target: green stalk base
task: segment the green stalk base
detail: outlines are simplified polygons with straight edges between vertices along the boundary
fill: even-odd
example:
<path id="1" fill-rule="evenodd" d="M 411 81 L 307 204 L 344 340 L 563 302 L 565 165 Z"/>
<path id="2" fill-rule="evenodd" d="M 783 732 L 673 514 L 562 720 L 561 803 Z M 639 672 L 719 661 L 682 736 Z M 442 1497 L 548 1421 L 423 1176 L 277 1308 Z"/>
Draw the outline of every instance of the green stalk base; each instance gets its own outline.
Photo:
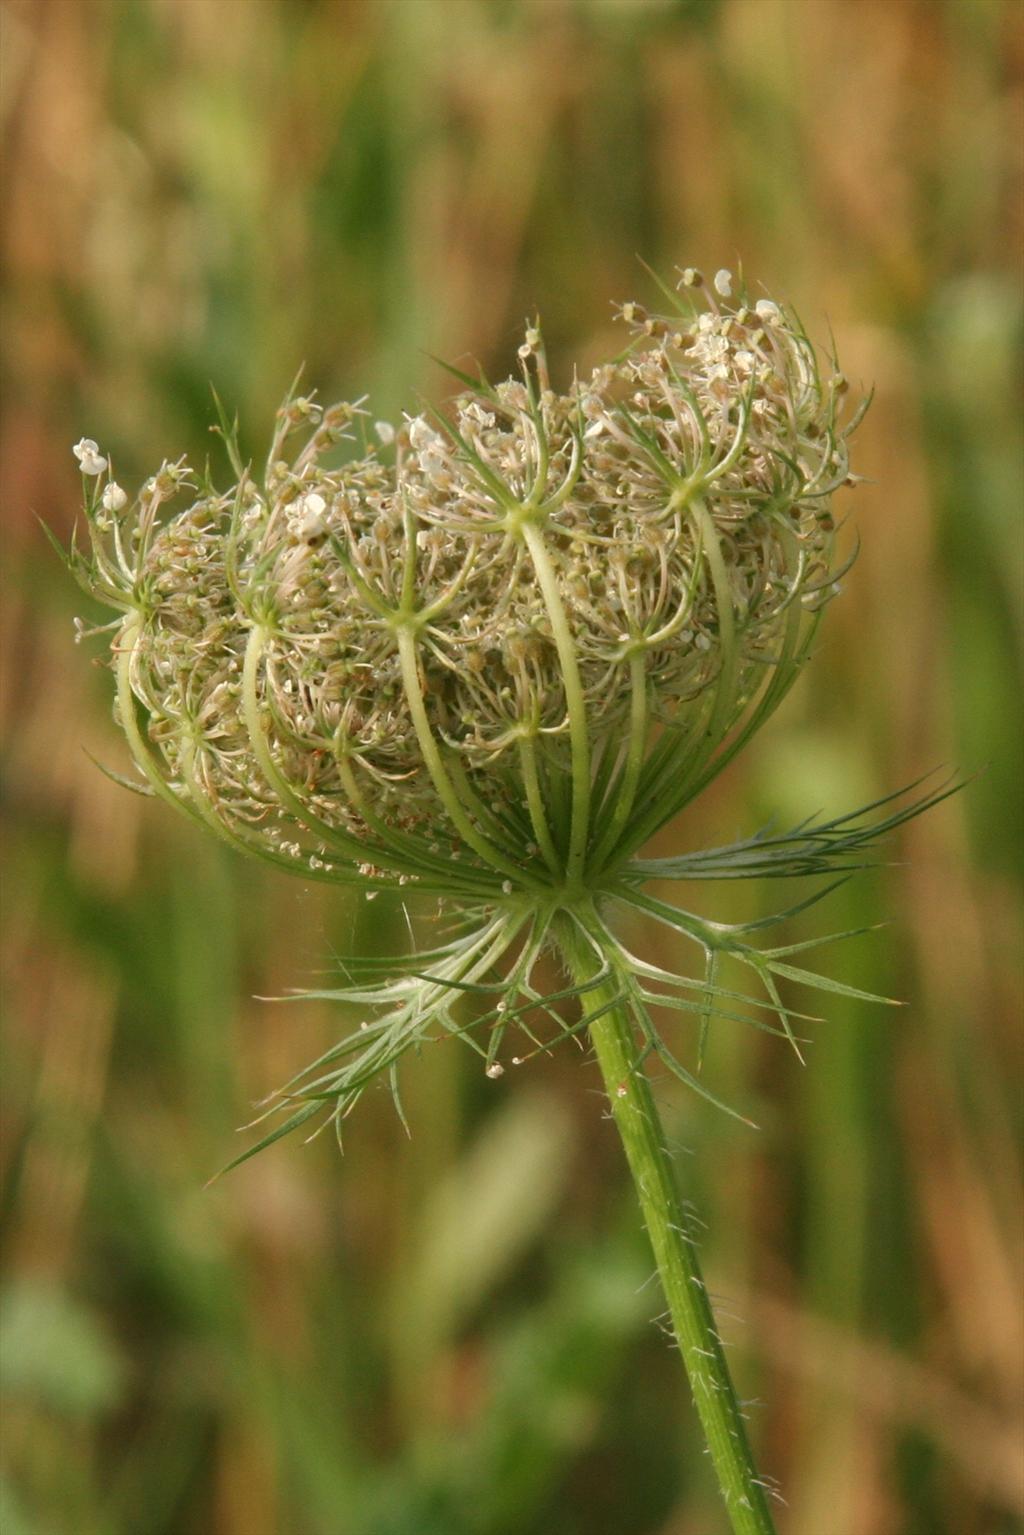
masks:
<path id="1" fill-rule="evenodd" d="M 617 994 L 614 978 L 587 993 L 587 1012 L 608 1009 L 592 1021 L 589 1031 L 642 1209 L 673 1326 L 734 1535 L 776 1535 L 764 1488 L 754 1463 L 743 1418 L 699 1266 L 694 1233 L 679 1194 L 661 1123 L 645 1071 L 637 1063 L 636 1041 L 625 1006 L 612 1004 Z M 559 936 L 563 955 L 575 982 L 583 984 L 595 974 L 597 955 L 580 931 L 567 923 Z"/>

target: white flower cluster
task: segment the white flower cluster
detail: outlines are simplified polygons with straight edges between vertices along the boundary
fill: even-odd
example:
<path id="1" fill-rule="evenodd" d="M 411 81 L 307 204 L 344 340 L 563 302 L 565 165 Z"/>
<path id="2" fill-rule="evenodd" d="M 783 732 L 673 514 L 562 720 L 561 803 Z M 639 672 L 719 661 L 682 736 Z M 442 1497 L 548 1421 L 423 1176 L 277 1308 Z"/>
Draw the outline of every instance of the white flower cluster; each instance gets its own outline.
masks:
<path id="1" fill-rule="evenodd" d="M 794 316 L 768 298 L 749 304 L 725 269 L 709 284 L 687 269 L 677 312 L 659 316 L 632 302 L 620 310 L 631 337 L 626 353 L 561 393 L 551 388 L 539 327 L 527 329 L 520 378 L 463 390 L 446 413 L 383 423 L 343 467 L 326 467 L 327 452 L 360 434 L 360 404 L 321 409 L 307 398 L 283 406 L 264 475 L 243 471 L 225 493 L 205 487 L 167 520 L 160 507 L 195 485 L 184 462 L 162 466 L 127 513 L 125 492 L 110 479 L 87 502 L 94 549 L 79 571 L 91 590 L 125 612 L 112 648 L 121 674 L 120 717 L 144 770 L 173 796 L 245 840 L 299 857 L 311 836 L 314 858 L 359 847 L 376 868 L 420 870 L 452 854 L 507 876 L 534 862 L 553 880 L 628 851 L 706 781 L 732 732 L 777 701 L 800 666 L 814 612 L 834 590 L 832 494 L 849 476 L 842 375 L 826 374 Z M 109 464 L 92 440 L 74 447 L 85 476 L 102 477 Z M 302 427 L 310 434 L 298 453 L 286 454 L 287 439 Z M 499 846 L 519 848 L 518 859 L 491 856 Z"/>

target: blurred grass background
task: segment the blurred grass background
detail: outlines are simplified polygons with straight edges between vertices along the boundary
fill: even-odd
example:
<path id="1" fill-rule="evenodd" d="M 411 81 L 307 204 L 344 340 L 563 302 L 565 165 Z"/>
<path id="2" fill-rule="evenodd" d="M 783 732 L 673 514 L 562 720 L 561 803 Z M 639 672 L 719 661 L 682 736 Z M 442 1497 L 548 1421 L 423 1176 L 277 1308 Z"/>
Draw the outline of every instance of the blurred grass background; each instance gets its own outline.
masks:
<path id="1" fill-rule="evenodd" d="M 659 1094 L 708 1229 L 703 1251 L 764 1465 L 786 1491 L 785 1535 L 1009 1535 L 1022 1525 L 1020 747 L 1013 724 L 1021 682 L 1020 275 L 1021 8 L 1008 0 L 2 0 L 4 175 L 4 685 L 6 820 L 3 1280 L 0 1331 L 5 1394 L 0 1526 L 6 1535 L 705 1535 L 723 1527 L 677 1362 L 656 1326 L 649 1260 L 592 1066 L 574 1050 L 493 1084 L 465 1051 L 430 1052 L 406 1074 L 407 1141 L 383 1093 L 361 1104 L 340 1162 L 332 1143 L 284 1144 L 207 1191 L 252 1104 L 349 1024 L 323 1007 L 253 1001 L 308 982 L 350 944 L 392 943 L 397 916 L 239 864 L 162 809 L 114 787 L 82 752 L 123 768 L 107 677 L 71 639 L 81 600 L 41 539 L 35 513 L 66 538 L 80 494 L 70 444 L 94 435 L 131 485 L 169 455 L 206 453 L 212 382 L 257 442 L 299 361 L 326 398 L 369 392 L 379 417 L 448 390 L 429 353 L 508 371 L 523 318 L 539 309 L 563 380 L 609 346 L 611 301 L 648 293 L 637 253 L 657 267 L 737 265 L 798 306 L 814 335 L 834 330 L 847 374 L 878 389 L 858 443 L 860 559 L 798 693 L 662 850 L 868 800 L 938 765 L 986 770 L 964 793 L 906 830 L 892 866 L 863 877 L 793 928 L 793 937 L 894 917 L 888 930 L 821 957 L 837 975 L 908 1000 L 899 1014 L 833 1001 L 803 1070 L 774 1040 L 718 1029 L 707 1070 L 763 1127 L 756 1135 L 661 1082 Z M 754 888 L 698 892 L 710 915 L 756 914 L 769 896 Z"/>

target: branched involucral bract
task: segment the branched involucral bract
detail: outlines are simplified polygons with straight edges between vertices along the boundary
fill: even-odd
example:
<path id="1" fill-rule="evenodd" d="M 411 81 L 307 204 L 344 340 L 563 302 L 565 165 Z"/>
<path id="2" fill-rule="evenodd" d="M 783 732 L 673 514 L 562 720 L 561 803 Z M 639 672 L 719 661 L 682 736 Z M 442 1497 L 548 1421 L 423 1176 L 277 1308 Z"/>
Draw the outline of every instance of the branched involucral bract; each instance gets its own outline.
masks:
<path id="1" fill-rule="evenodd" d="M 627 1099 L 649 1056 L 708 1098 L 714 1095 L 698 1072 L 713 1019 L 742 1020 L 796 1043 L 797 1014 L 782 997 L 780 979 L 857 997 L 864 994 L 802 968 L 796 946 L 762 946 L 770 921 L 728 926 L 691 914 L 645 892 L 649 881 L 843 875 L 869 859 L 878 837 L 947 791 L 669 859 L 637 859 L 638 850 L 712 780 L 782 701 L 806 663 L 823 610 L 840 590 L 835 495 L 853 482 L 847 443 L 862 414 L 834 363 L 823 363 L 791 309 L 748 294 L 724 271 L 710 284 L 688 269 L 661 314 L 625 303 L 622 353 L 560 392 L 552 386 L 539 325 L 527 327 L 518 376 L 494 385 L 468 375 L 448 407 L 373 426 L 360 402 L 323 408 L 293 391 L 281 409 L 263 468 L 242 462 L 235 425 L 220 419 L 235 481 L 222 489 L 180 460 L 164 465 L 130 500 L 94 441 L 78 443 L 90 547 L 69 556 L 81 584 L 120 615 L 110 624 L 117 715 L 147 791 L 156 793 L 234 846 L 302 876 L 377 891 L 404 889 L 438 902 L 436 943 L 419 953 L 348 960 L 345 986 L 318 993 L 361 1009 L 363 1022 L 270 1103 L 266 1131 L 245 1156 L 316 1116 L 339 1125 L 366 1087 L 384 1074 L 397 1092 L 397 1065 L 410 1049 L 445 1032 L 465 1038 L 492 1077 L 567 1035 L 588 1033 L 605 1070 L 625 1071 Z M 695 972 L 670 972 L 631 952 L 617 934 L 616 913 L 631 907 L 692 942 Z M 735 1499 L 763 1505 L 763 1496 L 740 1484 L 727 1495 L 736 1528 L 769 1529 L 763 1509 L 746 1525 Z M 554 948 L 568 975 L 555 996 L 536 979 L 539 957 Z M 651 1012 L 692 1024 L 692 1048 L 671 1045 Z"/>

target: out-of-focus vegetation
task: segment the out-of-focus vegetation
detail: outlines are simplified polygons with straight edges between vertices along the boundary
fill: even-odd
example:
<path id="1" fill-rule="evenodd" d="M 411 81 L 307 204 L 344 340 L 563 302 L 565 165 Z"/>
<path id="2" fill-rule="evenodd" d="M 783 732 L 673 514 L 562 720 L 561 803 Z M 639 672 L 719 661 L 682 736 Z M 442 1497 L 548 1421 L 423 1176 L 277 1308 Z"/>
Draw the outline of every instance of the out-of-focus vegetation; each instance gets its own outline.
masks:
<path id="1" fill-rule="evenodd" d="M 122 769 L 107 677 L 71 639 L 80 598 L 41 537 L 35 514 L 66 539 L 80 494 L 70 444 L 95 436 L 129 485 L 169 455 L 206 453 L 212 382 L 256 444 L 299 361 L 325 396 L 369 394 L 379 417 L 448 388 L 430 353 L 509 371 L 522 318 L 538 309 L 563 379 L 610 345 L 610 299 L 644 295 L 637 252 L 657 267 L 736 265 L 797 305 L 814 335 L 833 327 L 847 373 L 878 391 L 857 445 L 865 483 L 850 500 L 864 546 L 810 673 L 782 713 L 660 850 L 862 802 L 940 765 L 985 769 L 965 792 L 909 828 L 886 865 L 792 925 L 793 938 L 894 917 L 892 926 L 821 957 L 839 977 L 907 999 L 900 1013 L 833 1001 L 801 1068 L 774 1039 L 717 1029 L 706 1072 L 763 1126 L 754 1134 L 664 1082 L 658 1089 L 709 1230 L 703 1248 L 764 1467 L 784 1486 L 786 1535 L 1006 1535 L 1021 1530 L 1020 917 L 1021 446 L 1015 397 L 1020 341 L 1020 8 L 1000 0 L 3 0 L 5 492 L 6 1042 L 1 1340 L 5 1397 L 0 1527 L 10 1535 L 708 1535 L 722 1523 L 679 1369 L 656 1325 L 649 1260 L 593 1066 L 572 1047 L 495 1084 L 457 1049 L 427 1053 L 405 1078 L 408 1140 L 383 1092 L 359 1105 L 341 1161 L 332 1142 L 284 1144 L 207 1190 L 252 1103 L 351 1023 L 321 1005 L 256 1002 L 316 976 L 350 945 L 399 943 L 402 916 L 246 867 L 97 772 L 82 749 Z M 757 914 L 758 889 L 701 890 L 709 915 Z"/>

